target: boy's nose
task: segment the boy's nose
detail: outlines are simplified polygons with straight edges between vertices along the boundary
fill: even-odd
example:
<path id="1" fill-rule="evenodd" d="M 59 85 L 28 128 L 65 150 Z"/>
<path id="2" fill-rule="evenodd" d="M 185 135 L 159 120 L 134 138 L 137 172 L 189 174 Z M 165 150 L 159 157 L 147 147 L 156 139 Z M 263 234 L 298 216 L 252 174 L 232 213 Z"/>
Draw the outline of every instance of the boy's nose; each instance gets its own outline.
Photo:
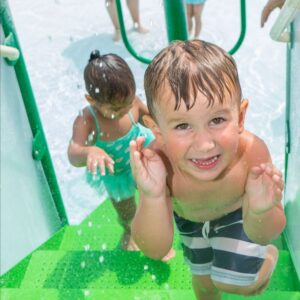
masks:
<path id="1" fill-rule="evenodd" d="M 214 140 L 213 139 L 210 134 L 206 133 L 198 133 L 195 137 L 193 144 L 194 149 L 203 153 L 207 153 L 214 149 L 216 145 Z"/>

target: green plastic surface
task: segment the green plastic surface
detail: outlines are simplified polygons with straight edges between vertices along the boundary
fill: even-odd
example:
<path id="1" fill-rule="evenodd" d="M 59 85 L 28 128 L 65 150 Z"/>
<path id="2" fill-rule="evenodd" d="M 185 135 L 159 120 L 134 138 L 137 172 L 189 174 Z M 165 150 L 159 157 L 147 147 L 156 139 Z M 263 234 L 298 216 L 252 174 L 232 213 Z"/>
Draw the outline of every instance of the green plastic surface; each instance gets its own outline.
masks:
<path id="1" fill-rule="evenodd" d="M 75 226 L 66 226 L 42 246 L 22 261 L 13 269 L 1 277 L 1 300 L 42 300 L 62 300 L 93 299 L 110 300 L 114 299 L 127 300 L 185 300 L 194 299 L 189 271 L 183 260 L 182 250 L 179 245 L 178 235 L 175 239 L 174 246 L 177 253 L 176 257 L 167 263 L 152 260 L 146 257 L 140 252 L 128 252 L 121 249 L 119 244 L 120 240 L 121 229 L 117 222 L 116 215 L 110 202 L 106 201 L 79 225 Z M 268 300 L 300 300 L 300 295 L 297 277 L 288 251 L 283 248 L 282 242 L 279 238 L 275 243 L 281 250 L 278 264 L 267 290 L 262 295 L 251 297 L 251 299 Z M 222 300 L 240 300 L 245 298 L 243 296 L 224 294 Z"/>

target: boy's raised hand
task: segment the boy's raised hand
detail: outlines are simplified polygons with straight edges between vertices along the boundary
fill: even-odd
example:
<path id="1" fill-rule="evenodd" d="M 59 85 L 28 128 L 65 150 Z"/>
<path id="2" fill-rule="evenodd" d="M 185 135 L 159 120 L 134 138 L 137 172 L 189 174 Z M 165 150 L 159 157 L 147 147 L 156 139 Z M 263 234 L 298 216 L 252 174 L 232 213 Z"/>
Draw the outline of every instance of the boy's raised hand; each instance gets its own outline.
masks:
<path id="1" fill-rule="evenodd" d="M 106 172 L 106 166 L 111 174 L 115 173 L 114 172 L 114 162 L 112 158 L 104 151 L 101 149 L 97 147 L 89 147 L 88 153 L 87 156 L 87 160 L 86 164 L 88 171 L 95 175 L 97 173 L 97 169 L 99 166 L 100 174 L 105 176 Z"/>
<path id="2" fill-rule="evenodd" d="M 146 195 L 150 197 L 159 197 L 165 193 L 166 189 L 166 180 L 167 172 L 164 164 L 160 156 L 154 151 L 148 148 L 143 148 L 144 140 L 146 140 L 142 137 L 138 137 L 135 141 L 130 141 L 130 158 L 132 171 L 139 189 L 142 192 Z"/>
<path id="3" fill-rule="evenodd" d="M 258 166 L 252 167 L 249 172 L 246 184 L 246 193 L 250 212 L 256 214 L 262 214 L 270 210 L 276 206 L 280 202 L 282 198 L 282 194 L 284 185 L 282 177 L 282 173 L 274 166 L 270 163 L 265 163 Z"/>

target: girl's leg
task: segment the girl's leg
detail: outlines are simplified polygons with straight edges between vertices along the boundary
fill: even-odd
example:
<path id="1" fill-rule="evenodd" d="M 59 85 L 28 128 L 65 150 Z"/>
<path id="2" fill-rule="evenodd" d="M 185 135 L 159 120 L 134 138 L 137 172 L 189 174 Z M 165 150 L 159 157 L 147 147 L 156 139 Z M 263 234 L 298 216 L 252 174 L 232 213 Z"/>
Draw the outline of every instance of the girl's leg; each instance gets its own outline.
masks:
<path id="1" fill-rule="evenodd" d="M 145 33 L 149 31 L 141 25 L 139 14 L 139 0 L 127 0 L 127 5 L 129 10 L 134 24 L 134 28 L 140 33 Z"/>
<path id="2" fill-rule="evenodd" d="M 193 25 L 193 5 L 189 4 L 186 4 L 187 19 L 188 25 L 188 29 L 190 37 L 192 35 Z"/>
<path id="3" fill-rule="evenodd" d="M 221 300 L 221 294 L 219 290 L 215 287 L 209 275 L 201 275 L 203 276 L 197 275 L 193 275 L 192 278 L 192 283 L 195 295 L 198 300 Z"/>
<path id="4" fill-rule="evenodd" d="M 194 37 L 198 39 L 201 31 L 202 25 L 202 16 L 204 5 L 205 4 L 196 4 L 198 5 L 194 5 L 194 10 L 195 26 L 195 30 Z"/>
<path id="5" fill-rule="evenodd" d="M 120 224 L 123 228 L 124 230 L 122 239 L 121 243 L 124 250 L 134 251 L 135 250 L 139 250 L 137 246 L 133 240 L 131 236 L 131 222 L 135 214 L 136 208 L 136 206 L 134 198 L 128 198 L 130 199 L 123 200 L 118 202 L 112 199 L 112 203 L 118 215 L 118 219 Z"/>
<path id="6" fill-rule="evenodd" d="M 105 0 L 105 5 L 108 12 L 111 20 L 113 24 L 115 30 L 113 40 L 115 41 L 119 41 L 120 39 L 120 32 L 119 27 L 118 20 L 117 16 L 116 11 L 115 1 L 113 0 Z"/>

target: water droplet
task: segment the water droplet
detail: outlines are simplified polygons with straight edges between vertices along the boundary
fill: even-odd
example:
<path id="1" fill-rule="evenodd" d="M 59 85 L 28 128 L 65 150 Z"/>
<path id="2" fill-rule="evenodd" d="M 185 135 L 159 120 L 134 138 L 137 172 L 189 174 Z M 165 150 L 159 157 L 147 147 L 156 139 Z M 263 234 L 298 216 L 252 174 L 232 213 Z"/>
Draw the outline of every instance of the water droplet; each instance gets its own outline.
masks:
<path id="1" fill-rule="evenodd" d="M 88 227 L 92 227 L 93 225 L 92 221 L 89 221 L 88 223 Z"/>
<path id="2" fill-rule="evenodd" d="M 105 250 L 107 249 L 107 246 L 104 242 L 101 246 L 102 249 Z"/>
<path id="3" fill-rule="evenodd" d="M 136 22 L 134 22 L 134 27 L 136 30 L 139 26 L 140 25 Z"/>
<path id="4" fill-rule="evenodd" d="M 76 231 L 78 232 L 77 233 L 79 236 L 82 235 L 82 230 L 80 229 Z"/>
<path id="5" fill-rule="evenodd" d="M 101 255 L 99 258 L 99 262 L 102 263 L 104 262 L 104 257 Z"/>
<path id="6" fill-rule="evenodd" d="M 84 290 L 84 296 L 89 296 L 90 295 L 90 291 L 88 290 Z"/>
<path id="7" fill-rule="evenodd" d="M 154 282 L 156 280 L 156 276 L 155 275 L 151 275 L 151 278 Z"/>
<path id="8" fill-rule="evenodd" d="M 97 86 L 95 89 L 95 93 L 98 94 L 100 93 L 100 90 Z"/>
<path id="9" fill-rule="evenodd" d="M 82 261 L 80 265 L 82 269 L 85 268 L 86 264 L 85 261 Z"/>
<path id="10" fill-rule="evenodd" d="M 92 142 L 94 138 L 92 133 L 88 135 L 88 142 L 91 143 Z"/>
<path id="11" fill-rule="evenodd" d="M 144 265 L 144 270 L 148 270 L 149 269 L 148 265 Z"/>
<path id="12" fill-rule="evenodd" d="M 103 64 L 103 62 L 100 62 L 99 65 L 100 68 L 102 68 Z"/>
<path id="13" fill-rule="evenodd" d="M 164 288 L 166 289 L 170 289 L 170 287 L 168 283 L 165 283 Z"/>
<path id="14" fill-rule="evenodd" d="M 106 7 L 109 7 L 111 3 L 109 2 L 111 1 L 106 1 L 105 5 L 106 3 Z"/>
<path id="15" fill-rule="evenodd" d="M 87 244 L 85 245 L 84 246 L 84 250 L 86 251 L 90 250 L 90 246 L 91 245 Z"/>

